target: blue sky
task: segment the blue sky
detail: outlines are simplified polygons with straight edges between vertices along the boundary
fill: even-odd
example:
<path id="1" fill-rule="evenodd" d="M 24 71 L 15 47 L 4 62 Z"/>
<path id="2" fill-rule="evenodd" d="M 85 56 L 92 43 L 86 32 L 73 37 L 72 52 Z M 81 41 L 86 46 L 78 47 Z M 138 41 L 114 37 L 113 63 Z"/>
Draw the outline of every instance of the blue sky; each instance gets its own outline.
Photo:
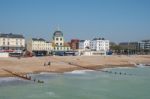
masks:
<path id="1" fill-rule="evenodd" d="M 36 37 L 40 37 L 44 38 L 48 40 L 52 40 L 52 36 L 58 25 L 64 34 L 66 40 L 68 41 L 73 38 L 84 39 L 91 39 L 95 37 L 103 37 L 112 41 L 118 42 L 125 41 L 136 41 L 144 39 L 150 39 L 150 0 L 0 0 L 0 32 L 5 33 L 19 33 L 23 34 L 27 38 Z"/>

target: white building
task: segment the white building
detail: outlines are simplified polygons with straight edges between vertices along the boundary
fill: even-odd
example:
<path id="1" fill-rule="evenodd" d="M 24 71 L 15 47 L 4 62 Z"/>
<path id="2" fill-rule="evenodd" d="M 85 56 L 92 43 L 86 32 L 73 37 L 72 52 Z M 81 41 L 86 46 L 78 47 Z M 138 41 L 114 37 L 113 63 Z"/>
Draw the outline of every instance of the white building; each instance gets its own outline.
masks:
<path id="1" fill-rule="evenodd" d="M 141 53 L 144 54 L 150 54 L 150 39 L 146 39 L 148 40 L 142 40 L 141 43 L 140 41 L 138 46 L 140 47 L 138 47 Z"/>
<path id="2" fill-rule="evenodd" d="M 52 51 L 50 50 L 54 49 L 52 47 L 52 43 L 48 42 L 45 40 L 41 38 L 37 39 L 38 38 L 33 38 L 29 40 L 28 39 L 27 45 L 27 49 L 28 51 L 37 55 L 40 54 L 45 55 L 50 54 L 48 53 Z"/>
<path id="3" fill-rule="evenodd" d="M 16 53 L 22 53 L 25 48 L 25 40 L 23 36 L 24 35 L 16 34 L 8 33 L 10 34 L 2 34 L 4 33 L 0 34 L 0 50 L 1 52 Z"/>
<path id="4" fill-rule="evenodd" d="M 94 55 L 106 55 L 106 54 L 109 50 L 109 40 L 105 40 L 104 38 L 94 38 L 94 39 L 90 41 L 91 40 L 81 40 L 79 43 L 79 51 L 80 55 L 89 55 L 87 56 Z"/>
<path id="5" fill-rule="evenodd" d="M 90 49 L 96 51 L 109 51 L 109 40 L 105 40 L 104 38 L 95 38 L 91 41 L 90 42 Z"/>
<path id="6" fill-rule="evenodd" d="M 150 50 L 150 40 L 142 40 L 140 43 L 140 48 L 146 50 Z"/>
<path id="7" fill-rule="evenodd" d="M 85 50 L 90 48 L 90 40 L 80 40 L 79 43 L 79 49 L 81 49 Z"/>

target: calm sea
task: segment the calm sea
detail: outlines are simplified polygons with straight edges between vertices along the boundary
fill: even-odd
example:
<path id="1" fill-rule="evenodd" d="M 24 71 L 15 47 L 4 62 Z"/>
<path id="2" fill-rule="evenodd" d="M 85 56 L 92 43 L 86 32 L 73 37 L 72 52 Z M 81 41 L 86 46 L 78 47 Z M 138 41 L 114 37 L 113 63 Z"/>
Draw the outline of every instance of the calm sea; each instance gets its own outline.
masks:
<path id="1" fill-rule="evenodd" d="M 42 80 L 46 83 L 43 84 L 35 83 L 17 78 L 10 77 L 6 78 L 0 78 L 0 99 L 150 99 L 150 67 L 142 67 L 138 68 L 121 68 L 107 69 L 108 72 L 94 71 L 75 71 L 62 74 L 56 74 L 44 73 L 40 74 L 32 75 L 32 78 L 34 78 Z"/>

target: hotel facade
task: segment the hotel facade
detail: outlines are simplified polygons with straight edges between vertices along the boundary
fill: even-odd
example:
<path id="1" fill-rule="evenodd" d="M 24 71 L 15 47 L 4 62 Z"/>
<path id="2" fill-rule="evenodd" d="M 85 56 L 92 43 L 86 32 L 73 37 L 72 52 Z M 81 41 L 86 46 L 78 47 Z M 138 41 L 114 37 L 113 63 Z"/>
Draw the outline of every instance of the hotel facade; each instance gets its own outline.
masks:
<path id="1" fill-rule="evenodd" d="M 85 55 L 89 56 L 94 55 L 106 55 L 109 50 L 109 40 L 105 40 L 104 38 L 95 38 L 92 40 L 80 40 L 79 45 L 79 55 Z"/>
<path id="2" fill-rule="evenodd" d="M 37 39 L 39 38 L 33 38 L 29 40 L 28 39 L 27 46 L 27 50 L 32 53 L 36 55 L 46 55 L 51 54 L 49 53 L 53 50 L 52 43 L 51 42 L 47 42 L 47 41 L 41 38 Z"/>
<path id="3" fill-rule="evenodd" d="M 25 39 L 23 35 L 19 34 L 15 34 L 9 33 L 10 34 L 1 33 L 0 36 L 0 52 L 16 53 L 22 53 L 23 51 L 24 49 L 25 51 Z"/>

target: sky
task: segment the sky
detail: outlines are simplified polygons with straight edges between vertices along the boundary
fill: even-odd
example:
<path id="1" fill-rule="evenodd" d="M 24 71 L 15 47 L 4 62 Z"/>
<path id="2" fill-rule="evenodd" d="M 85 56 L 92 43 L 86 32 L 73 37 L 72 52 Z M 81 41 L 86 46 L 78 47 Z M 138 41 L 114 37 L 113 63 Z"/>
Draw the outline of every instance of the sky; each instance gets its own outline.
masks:
<path id="1" fill-rule="evenodd" d="M 0 0 L 0 33 L 10 33 L 23 34 L 27 39 L 34 37 L 39 38 L 43 38 L 47 40 L 52 40 L 53 33 L 59 27 L 62 32 L 64 33 L 64 37 L 66 41 L 70 41 L 72 39 L 88 39 L 90 40 L 96 37 L 104 37 L 104 38 L 114 42 L 137 41 L 145 39 L 150 39 L 150 0 Z"/>

